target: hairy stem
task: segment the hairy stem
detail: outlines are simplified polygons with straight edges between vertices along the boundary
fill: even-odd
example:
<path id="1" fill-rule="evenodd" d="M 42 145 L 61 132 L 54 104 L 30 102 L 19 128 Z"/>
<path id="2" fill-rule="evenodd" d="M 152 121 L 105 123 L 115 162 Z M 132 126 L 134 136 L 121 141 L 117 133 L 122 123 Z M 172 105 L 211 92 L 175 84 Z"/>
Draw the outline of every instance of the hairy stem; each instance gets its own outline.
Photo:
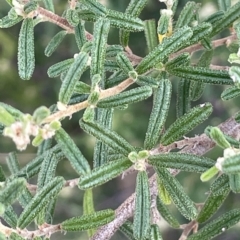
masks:
<path id="1" fill-rule="evenodd" d="M 133 216 L 134 206 L 135 194 L 132 194 L 128 199 L 117 208 L 115 212 L 117 217 L 110 223 L 100 228 L 90 240 L 109 240 L 122 224 L 129 218 Z M 206 134 L 202 134 L 202 135 L 194 137 L 194 141 L 190 141 L 182 140 L 187 142 L 183 145 L 186 146 L 179 152 L 199 155 L 203 155 L 214 147 L 215 143 L 209 138 L 208 138 Z M 231 118 L 226 121 L 218 126 L 224 133 L 233 137 L 238 138 L 240 134 L 240 125 L 233 119 L 235 118 Z M 156 173 L 149 179 L 151 194 L 157 194 Z M 161 153 L 161 146 L 155 150 L 154 154 Z M 177 175 L 179 172 L 179 170 L 172 170 L 170 174 Z"/>
<path id="2" fill-rule="evenodd" d="M 58 120 L 65 117 L 70 116 L 74 113 L 79 111 L 85 108 L 89 105 L 87 101 L 85 101 L 74 105 L 68 106 L 67 109 L 55 113 L 46 118 L 43 122 L 44 123 L 52 122 L 54 120 Z M 123 91 L 127 88 L 132 84 L 135 82 L 130 78 L 127 79 L 118 85 L 114 87 L 101 91 L 100 95 L 100 99 L 106 98 L 111 96 L 116 95 Z"/>

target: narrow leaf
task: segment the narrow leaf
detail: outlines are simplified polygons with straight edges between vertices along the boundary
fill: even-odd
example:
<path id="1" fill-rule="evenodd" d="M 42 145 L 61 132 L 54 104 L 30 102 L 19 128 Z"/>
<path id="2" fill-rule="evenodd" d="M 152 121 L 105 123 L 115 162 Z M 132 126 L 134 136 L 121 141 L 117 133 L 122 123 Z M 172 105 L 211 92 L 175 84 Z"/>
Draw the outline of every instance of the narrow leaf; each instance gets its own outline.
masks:
<path id="1" fill-rule="evenodd" d="M 61 150 L 61 148 L 58 144 L 47 151 L 42 154 L 43 155 L 38 156 L 31 161 L 22 168 L 17 174 L 18 176 L 22 176 L 28 179 L 32 177 L 38 173 L 40 169 L 41 165 L 42 162 L 49 152 L 53 152 L 59 160 L 65 157 Z"/>
<path id="2" fill-rule="evenodd" d="M 4 107 L 0 105 L 0 123 L 6 126 L 9 126 L 15 122 L 15 120 L 14 116 L 7 111 Z"/>
<path id="3" fill-rule="evenodd" d="M 214 142 L 216 142 L 218 146 L 219 146 L 224 149 L 227 148 L 231 147 L 230 143 L 227 141 L 222 131 L 217 127 L 212 127 L 210 133 L 210 135 Z"/>
<path id="4" fill-rule="evenodd" d="M 169 210 L 165 205 L 165 203 L 164 205 L 158 196 L 157 201 L 157 208 L 162 217 L 171 227 L 175 228 L 179 228 L 180 226 L 180 225 L 176 218 L 173 216 L 172 215 Z"/>
<path id="5" fill-rule="evenodd" d="M 205 22 L 200 24 L 195 27 L 192 28 L 193 33 L 191 38 L 190 38 L 188 42 L 184 43 L 186 44 L 181 47 L 182 48 L 186 48 L 184 47 L 190 46 L 204 39 L 210 35 L 212 31 L 212 27 L 210 23 L 205 23 Z"/>
<path id="6" fill-rule="evenodd" d="M 129 90 L 110 97 L 104 99 L 99 101 L 97 105 L 98 107 L 103 108 L 108 108 L 117 107 L 126 104 L 130 104 L 141 101 L 146 99 L 152 95 L 152 90 L 151 88 L 147 86 L 142 86 L 144 87 L 140 87 Z"/>
<path id="7" fill-rule="evenodd" d="M 23 20 L 23 21 L 19 35 L 18 44 L 18 70 L 20 78 L 24 80 L 29 80 L 31 77 L 33 73 L 35 66 L 34 42 L 34 26 L 33 19 L 29 18 L 27 18 Z"/>
<path id="8" fill-rule="evenodd" d="M 75 32 L 75 39 L 79 50 L 81 51 L 81 50 L 83 46 L 87 41 L 85 33 L 84 21 L 80 21 L 80 23 L 74 28 Z"/>
<path id="9" fill-rule="evenodd" d="M 9 240 L 24 240 L 24 238 L 23 238 L 19 235 L 13 232 L 12 232 L 10 236 L 9 235 Z"/>
<path id="10" fill-rule="evenodd" d="M 99 3 L 98 1 L 94 0 L 82 0 L 81 2 L 92 12 L 97 15 L 101 16 L 105 16 L 107 12 L 107 11 L 106 7 Z"/>
<path id="11" fill-rule="evenodd" d="M 214 12 L 214 13 L 207 17 L 208 18 L 204 21 L 210 23 L 213 27 L 214 28 L 224 17 L 224 13 L 221 9 L 221 11 Z"/>
<path id="12" fill-rule="evenodd" d="M 135 238 L 139 240 L 143 240 L 147 238 L 149 236 L 150 228 L 150 207 L 151 201 L 150 196 L 150 192 L 147 173 L 144 171 L 140 171 L 142 172 L 138 172 L 136 182 L 136 190 L 135 209 L 134 213 L 133 230 L 133 234 Z"/>
<path id="13" fill-rule="evenodd" d="M 74 217 L 63 222 L 62 221 L 61 227 L 63 231 L 82 231 L 100 227 L 101 226 L 106 224 L 114 220 L 115 216 L 115 214 L 113 210 L 107 209 L 108 210 L 104 210 L 96 212 L 92 214 L 86 215 L 84 215 L 80 217 Z"/>
<path id="14" fill-rule="evenodd" d="M 196 218 L 198 212 L 193 202 L 184 191 L 183 187 L 181 185 L 176 178 L 171 175 L 167 169 L 161 168 L 157 168 L 156 171 L 158 175 L 171 197 L 173 201 L 177 208 L 184 217 L 190 220 L 192 220 Z"/>
<path id="15" fill-rule="evenodd" d="M 239 87 L 235 86 L 232 86 L 228 88 L 223 91 L 221 95 L 221 99 L 224 101 L 230 100 L 232 99 L 240 96 L 240 91 Z"/>
<path id="16" fill-rule="evenodd" d="M 21 214 L 18 220 L 18 227 L 22 229 L 29 225 L 38 214 L 46 205 L 52 199 L 57 195 L 62 188 L 64 183 L 64 179 L 61 177 L 56 177 L 46 185 L 39 191 L 37 193 L 33 198 L 31 201 L 25 208 Z"/>
<path id="17" fill-rule="evenodd" d="M 205 83 L 212 84 L 220 84 L 233 85 L 233 82 L 230 77 L 227 71 L 219 70 L 208 69 L 206 68 L 200 67 L 180 66 L 182 67 L 172 68 L 167 68 L 166 70 L 171 74 L 179 77 L 188 79 Z"/>
<path id="18" fill-rule="evenodd" d="M 0 102 L 0 107 L 2 107 L 14 117 L 15 119 L 20 120 L 21 120 L 24 115 L 21 111 L 13 107 L 12 106 L 2 102 Z"/>
<path id="19" fill-rule="evenodd" d="M 187 3 L 182 10 L 178 18 L 175 28 L 180 28 L 184 26 L 189 25 L 195 16 L 197 9 L 198 11 L 198 6 L 195 2 L 189 1 L 191 2 L 187 2 Z"/>
<path id="20" fill-rule="evenodd" d="M 74 90 L 75 93 L 82 94 L 89 94 L 91 90 L 91 87 L 87 84 L 84 83 L 80 81 L 76 83 Z"/>
<path id="21" fill-rule="evenodd" d="M 154 95 L 152 111 L 149 120 L 148 126 L 144 143 L 144 148 L 149 150 L 153 148 L 158 142 L 162 130 L 167 117 L 170 104 L 172 88 L 171 82 L 167 79 L 161 79 L 159 87 L 154 91 Z"/>
<path id="22" fill-rule="evenodd" d="M 190 240 L 198 240 L 200 239 L 209 240 L 216 236 L 220 235 L 222 232 L 228 229 L 240 221 L 240 210 L 238 209 L 234 209 L 222 215 L 216 219 L 210 222 L 201 229 L 196 233 L 187 238 Z"/>
<path id="23" fill-rule="evenodd" d="M 150 240 L 161 240 L 163 239 L 160 232 L 159 226 L 157 224 L 153 224 L 152 226 L 151 224 Z"/>
<path id="24" fill-rule="evenodd" d="M 214 177 L 215 175 L 219 173 L 219 169 L 214 165 L 214 166 L 210 168 L 201 174 L 200 178 L 202 182 L 204 182 L 208 181 Z"/>
<path id="25" fill-rule="evenodd" d="M 130 61 L 124 53 L 119 53 L 116 57 L 116 61 L 119 66 L 124 73 L 127 74 L 131 71 L 135 71 L 134 70 L 133 66 Z"/>
<path id="26" fill-rule="evenodd" d="M 94 27 L 93 38 L 94 36 L 93 42 L 93 46 L 91 52 L 91 74 L 92 78 L 95 74 L 100 74 L 102 78 L 103 74 L 105 57 L 106 53 L 106 47 L 108 35 L 110 27 L 110 23 L 107 19 L 101 18 L 95 22 Z"/>
<path id="27" fill-rule="evenodd" d="M 201 173 L 205 171 L 212 166 L 217 162 L 209 158 L 198 156 L 190 154 L 180 153 L 165 153 L 167 154 L 163 154 L 153 155 L 148 158 L 150 164 L 151 164 L 158 167 L 159 168 L 170 168 L 179 169 L 183 171 L 185 171 Z"/>
<path id="28" fill-rule="evenodd" d="M 189 53 L 183 53 L 174 58 L 169 61 L 165 64 L 166 68 L 174 68 L 178 67 L 182 65 L 185 66 L 185 65 L 189 65 L 190 60 L 190 56 Z"/>
<path id="29" fill-rule="evenodd" d="M 26 184 L 26 180 L 23 178 L 15 178 L 4 187 L 2 191 L 0 191 L 0 202 L 7 206 L 13 203 L 19 197 L 23 190 Z"/>
<path id="30" fill-rule="evenodd" d="M 83 203 L 83 213 L 84 215 L 88 215 L 94 213 L 95 211 L 94 207 L 93 196 L 92 189 L 89 189 L 84 192 Z M 88 235 L 89 237 L 93 236 L 96 230 L 95 229 L 91 229 L 89 230 L 88 231 Z"/>
<path id="31" fill-rule="evenodd" d="M 18 217 L 16 213 L 14 211 L 11 205 L 9 205 L 5 210 L 3 215 L 1 216 L 4 220 L 5 222 L 6 220 L 7 224 L 13 228 L 16 228 L 17 226 L 17 221 Z"/>
<path id="32" fill-rule="evenodd" d="M 211 194 L 213 194 L 213 196 L 222 195 L 224 192 L 229 191 L 229 179 L 228 175 L 224 174 L 223 174 L 220 176 L 211 184 L 210 189 Z"/>
<path id="33" fill-rule="evenodd" d="M 120 175 L 121 174 L 130 167 L 132 166 L 132 162 L 127 158 L 123 158 L 123 159 L 112 161 L 104 164 L 97 168 L 94 168 L 91 172 L 81 176 L 79 182 L 79 188 L 83 190 L 84 190 L 98 186 L 103 184 Z"/>
<path id="34" fill-rule="evenodd" d="M 151 19 L 152 20 L 148 20 L 144 21 L 144 31 L 147 44 L 148 50 L 148 52 L 151 52 L 158 44 L 157 34 L 156 31 L 156 24 L 155 20 Z"/>
<path id="35" fill-rule="evenodd" d="M 73 93 L 77 82 L 85 70 L 87 66 L 88 59 L 89 57 L 87 53 L 82 52 L 78 54 L 73 63 L 69 69 L 65 77 L 60 89 L 59 94 L 59 101 L 63 103 L 64 104 L 68 104 L 69 101 Z"/>
<path id="36" fill-rule="evenodd" d="M 120 83 L 124 81 L 124 80 L 128 78 L 128 75 L 127 75 L 120 70 L 118 71 L 116 71 L 107 79 L 106 84 L 106 88 L 109 88 L 115 86 Z"/>
<path id="37" fill-rule="evenodd" d="M 160 142 L 164 145 L 167 145 L 172 143 L 180 138 L 200 124 L 208 118 L 212 111 L 212 106 L 210 103 L 206 103 L 193 108 L 190 111 L 179 118 L 170 126 L 162 137 Z"/>
<path id="38" fill-rule="evenodd" d="M 61 129 L 56 132 L 55 137 L 56 140 L 60 146 L 62 151 L 70 162 L 70 163 L 76 172 L 80 175 L 90 172 L 90 167 L 86 159 L 78 148 L 74 142 L 66 132 L 62 129 Z"/>
<path id="39" fill-rule="evenodd" d="M 228 27 L 235 21 L 240 17 L 240 2 L 238 2 L 230 8 L 225 12 L 224 16 L 221 20 L 220 19 L 214 27 L 213 25 L 213 30 L 210 36 L 212 36 L 211 37 L 215 35 L 221 31 Z"/>
<path id="40" fill-rule="evenodd" d="M 37 156 L 39 156 L 51 148 L 52 144 L 52 140 L 53 140 L 51 137 L 50 139 L 44 140 L 39 146 L 37 152 Z"/>
<path id="41" fill-rule="evenodd" d="M 106 55 L 107 59 L 109 57 L 116 57 L 118 53 L 124 52 L 123 51 L 123 47 L 119 45 L 111 45 L 107 47 L 106 51 Z"/>
<path id="42" fill-rule="evenodd" d="M 136 71 L 140 74 L 141 74 L 152 68 L 158 64 L 163 61 L 172 53 L 180 49 L 182 45 L 183 45 L 190 39 L 192 35 L 192 31 L 189 27 L 185 27 L 181 29 L 180 29 L 173 34 L 172 36 L 167 39 L 161 44 L 160 44 L 155 48 L 145 57 L 143 59 L 139 64 L 136 69 Z"/>
<path id="43" fill-rule="evenodd" d="M 125 236 L 130 240 L 135 240 L 134 236 L 133 235 L 133 226 L 132 222 L 131 222 L 127 220 L 122 226 L 120 226 L 119 230 L 123 233 L 124 233 Z"/>
<path id="44" fill-rule="evenodd" d="M 23 190 L 21 195 L 19 196 L 18 200 L 22 207 L 25 208 L 29 202 L 30 202 L 32 198 L 32 194 L 31 193 L 27 187 L 26 185 Z"/>
<path id="45" fill-rule="evenodd" d="M 54 7 L 53 0 L 43 0 L 44 5 L 45 9 L 46 9 L 54 13 L 55 11 Z"/>
<path id="46" fill-rule="evenodd" d="M 195 81 L 191 81 L 190 92 L 191 100 L 194 101 L 198 100 L 202 95 L 205 87 L 205 84 L 203 82 Z M 202 67 L 209 67 L 210 64 L 213 56 L 213 50 L 209 50 L 211 51 L 205 51 L 201 56 L 197 64 L 197 66 Z"/>
<path id="47" fill-rule="evenodd" d="M 135 150 L 129 143 L 115 132 L 111 130 L 106 129 L 105 127 L 95 122 L 85 122 L 82 120 L 80 120 L 80 126 L 84 131 L 93 136 L 107 145 L 118 153 L 120 153 L 126 156 L 128 156 L 128 155 L 130 152 Z"/>
<path id="48" fill-rule="evenodd" d="M 48 43 L 47 47 L 46 47 L 44 52 L 47 57 L 50 57 L 57 48 L 61 43 L 66 35 L 67 35 L 67 31 L 63 30 L 59 32 L 51 39 L 52 40 Z"/>
<path id="49" fill-rule="evenodd" d="M 142 75 L 141 75 L 137 77 L 136 83 L 141 86 L 149 86 L 153 88 L 158 88 L 160 84 L 159 80 L 161 79 L 154 78 L 150 76 Z"/>
<path id="50" fill-rule="evenodd" d="M 161 181 L 161 180 L 157 175 L 157 180 L 158 196 L 160 200 L 161 200 L 164 205 L 170 205 L 172 202 L 171 197 L 165 187 Z"/>
<path id="51" fill-rule="evenodd" d="M 236 174 L 240 172 L 240 154 L 235 155 L 230 157 L 227 157 L 222 164 L 222 170 L 224 173 L 231 174 Z"/>
<path id="52" fill-rule="evenodd" d="M 1 19 L 0 20 L 0 28 L 7 28 L 11 27 L 20 22 L 23 18 L 22 16 L 18 16 L 17 18 L 13 19 L 9 18 L 9 16 L 6 16 Z"/>
<path id="53" fill-rule="evenodd" d="M 200 212 L 197 218 L 197 221 L 200 223 L 206 222 L 209 218 L 213 216 L 222 205 L 225 200 L 229 194 L 230 190 L 224 192 L 220 195 L 218 195 L 210 194 L 205 202 L 203 207 Z"/>
<path id="54" fill-rule="evenodd" d="M 20 168 L 20 167 L 17 157 L 16 152 L 13 152 L 9 153 L 9 154 L 6 159 L 8 167 L 11 173 L 14 174 L 18 172 Z"/>
<path id="55" fill-rule="evenodd" d="M 3 182 L 7 181 L 6 180 L 6 178 L 2 167 L 0 165 L 0 183 Z"/>
<path id="56" fill-rule="evenodd" d="M 240 191 L 240 174 L 238 173 L 234 174 L 230 174 L 229 177 L 229 181 L 230 189 L 235 193 L 239 193 Z"/>
<path id="57" fill-rule="evenodd" d="M 72 9 L 67 9 L 66 14 L 66 19 L 71 26 L 76 27 L 79 23 L 80 19 L 78 14 L 76 10 Z"/>
<path id="58" fill-rule="evenodd" d="M 60 75 L 69 69 L 71 65 L 74 61 L 74 60 L 72 57 L 71 59 L 67 59 L 58 63 L 57 63 L 53 65 L 48 69 L 47 73 L 50 78 L 54 78 Z"/>
<path id="59" fill-rule="evenodd" d="M 137 17 L 141 12 L 146 5 L 147 4 L 147 0 L 131 0 L 125 12 L 125 13 L 129 14 L 134 17 Z M 120 34 L 119 32 L 120 39 L 120 43 L 124 46 L 128 46 L 129 32 L 122 29 L 120 29 Z"/>
<path id="60" fill-rule="evenodd" d="M 108 9 L 107 12 L 107 17 L 110 21 L 110 24 L 114 27 L 126 30 L 131 32 L 142 31 L 144 30 L 144 25 L 142 21 L 142 20 L 129 14 L 116 11 Z"/>
<path id="61" fill-rule="evenodd" d="M 97 140 L 95 144 L 94 151 L 94 158 L 93 156 L 94 168 L 97 167 L 98 167 L 107 162 L 109 155 L 109 149 L 107 145 L 102 142 L 98 140 Z M 110 129 L 111 129 L 112 123 L 113 113 L 113 109 L 102 109 L 98 108 L 97 110 L 97 114 L 96 121 L 103 125 L 105 128 Z"/>
<path id="62" fill-rule="evenodd" d="M 162 43 L 162 41 L 165 37 L 169 29 L 169 25 L 171 20 L 171 16 L 166 12 L 162 11 L 164 12 L 161 12 L 161 14 L 160 18 L 158 22 L 158 26 L 157 30 L 159 39 L 159 42 Z"/>
<path id="63" fill-rule="evenodd" d="M 56 169 L 59 159 L 55 158 L 55 156 L 52 152 L 48 152 L 48 153 L 44 159 L 41 165 L 40 171 L 38 175 L 38 179 L 37 183 L 38 189 L 40 189 L 44 186 L 54 178 Z"/>
<path id="64" fill-rule="evenodd" d="M 31 2 L 28 2 L 25 4 L 23 9 L 26 14 L 28 14 L 34 11 L 38 8 L 38 6 L 37 2 L 33 1 L 29 1 Z"/>
<path id="65" fill-rule="evenodd" d="M 231 6 L 231 0 L 218 0 L 218 5 L 220 10 L 225 11 L 227 11 Z"/>
<path id="66" fill-rule="evenodd" d="M 181 79 L 178 84 L 177 102 L 176 106 L 177 114 L 177 118 L 181 117 L 182 116 L 189 111 L 191 107 L 190 96 L 190 80 L 185 79 Z"/>

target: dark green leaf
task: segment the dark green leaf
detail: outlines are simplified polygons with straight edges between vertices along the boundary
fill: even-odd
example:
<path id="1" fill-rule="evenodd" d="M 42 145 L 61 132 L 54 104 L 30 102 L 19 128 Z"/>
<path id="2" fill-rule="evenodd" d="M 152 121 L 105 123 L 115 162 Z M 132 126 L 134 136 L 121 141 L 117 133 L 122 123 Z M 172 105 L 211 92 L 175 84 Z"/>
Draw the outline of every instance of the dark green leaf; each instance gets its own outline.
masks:
<path id="1" fill-rule="evenodd" d="M 127 158 L 123 158 L 123 159 L 112 161 L 101 165 L 100 167 L 94 168 L 92 172 L 86 174 L 81 176 L 79 182 L 79 188 L 83 190 L 84 190 L 98 186 L 103 184 L 107 182 L 121 174 L 130 167 L 132 166 L 132 162 Z"/>
<path id="2" fill-rule="evenodd" d="M 151 203 L 150 192 L 147 173 L 144 171 L 138 172 L 138 173 L 136 181 L 136 190 L 135 209 L 134 213 L 133 230 L 133 235 L 136 239 L 140 240 L 144 240 L 145 239 L 149 236 L 150 228 L 150 209 Z"/>
<path id="3" fill-rule="evenodd" d="M 210 103 L 206 103 L 193 108 L 190 111 L 179 118 L 170 126 L 162 137 L 160 142 L 164 145 L 167 145 L 172 143 L 180 138 L 193 129 L 208 118 L 212 111 L 212 106 Z"/>
<path id="4" fill-rule="evenodd" d="M 91 229 L 99 227 L 108 223 L 114 220 L 115 216 L 115 214 L 113 210 L 106 209 L 108 210 L 104 210 L 96 212 L 92 214 L 86 215 L 84 215 L 80 217 L 74 217 L 63 222 L 62 221 L 61 227 L 63 231 L 82 231 Z"/>
<path id="5" fill-rule="evenodd" d="M 167 154 L 163 154 L 153 155 L 148 158 L 149 159 L 149 163 L 160 168 L 170 168 L 179 169 L 183 171 L 185 171 L 201 173 L 205 171 L 216 163 L 217 162 L 209 158 L 194 155 L 190 154 L 180 153 L 165 153 Z"/>

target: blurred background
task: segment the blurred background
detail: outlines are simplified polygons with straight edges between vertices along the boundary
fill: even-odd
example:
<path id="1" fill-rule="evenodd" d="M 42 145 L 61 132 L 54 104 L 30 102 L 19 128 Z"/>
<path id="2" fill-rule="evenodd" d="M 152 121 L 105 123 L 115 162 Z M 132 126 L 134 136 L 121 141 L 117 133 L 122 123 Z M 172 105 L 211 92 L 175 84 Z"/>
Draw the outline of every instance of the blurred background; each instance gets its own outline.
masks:
<path id="1" fill-rule="evenodd" d="M 41 23 L 35 27 L 35 43 L 36 67 L 32 79 L 28 81 L 24 81 L 19 78 L 17 71 L 17 48 L 18 36 L 21 24 L 8 29 L 0 29 L 0 101 L 11 105 L 25 113 L 32 113 L 38 107 L 43 105 L 48 107 L 56 103 L 60 84 L 59 78 L 51 79 L 47 77 L 47 69 L 52 65 L 62 60 L 72 57 L 78 50 L 73 35 L 68 35 L 51 57 L 47 58 L 44 54 L 44 50 L 51 38 L 61 29 L 50 23 Z M 125 111 L 115 110 L 113 128 L 133 145 L 142 147 L 144 139 L 152 104 L 152 98 L 138 104 L 132 104 Z M 108 208 L 116 209 L 135 189 L 135 173 L 122 179 L 118 178 L 94 190 L 94 196 L 95 206 L 97 210 Z M 214 112 L 209 120 L 191 132 L 188 136 L 202 133 L 205 127 L 209 125 L 216 125 L 227 119 L 234 113 L 238 111 L 238 99 L 227 102 L 221 101 L 220 95 L 224 88 L 223 86 L 213 86 L 207 85 L 203 97 L 193 105 L 210 101 L 214 107 Z M 52 223 L 58 223 L 68 218 L 82 214 L 82 200 L 83 192 L 77 189 L 66 188 L 61 193 L 57 204 L 55 217 Z M 72 119 L 63 121 L 63 126 L 92 165 L 92 154 L 95 140 L 81 131 L 78 121 L 83 116 L 81 112 L 73 115 Z M 190 197 L 197 203 L 203 202 L 207 197 L 206 193 L 209 189 L 210 182 L 200 183 L 199 175 L 187 173 L 180 173 L 177 177 Z M 151 19 L 159 20 L 160 12 L 165 6 L 157 0 L 149 0 L 147 5 L 139 17 L 144 20 Z M 131 34 L 130 47 L 134 53 L 140 56 L 144 56 L 148 53 L 143 32 Z M 17 150 L 11 139 L 0 136 L 0 163 L 9 175 L 6 165 L 6 157 L 8 153 Z M 224 46 L 217 48 L 214 52 L 213 64 L 220 65 L 229 65 L 227 61 L 229 52 Z M 194 1 L 202 4 L 201 19 L 205 18 L 217 10 L 217 1 Z M 67 180 L 77 177 L 67 161 L 61 161 L 57 170 L 57 175 L 63 175 Z M 164 240 L 174 240 L 179 238 L 181 231 L 172 229 L 162 219 L 162 231 Z M 218 212 L 217 215 L 239 206 L 239 195 L 231 194 Z M 168 118 L 167 126 L 171 124 L 176 118 L 175 104 L 176 100 L 176 90 L 178 79 L 172 77 L 173 89 L 171 108 Z M 130 0 L 101 0 L 109 8 L 124 12 Z M 30 146 L 24 152 L 17 152 L 20 164 L 22 167 L 36 155 L 36 149 Z M 68 233 L 64 235 L 60 233 L 54 234 L 51 239 L 80 240 L 87 240 L 86 233 Z M 236 226 L 215 239 L 236 240 L 240 235 L 240 231 Z M 65 0 L 53 0 L 57 14 L 61 15 L 69 2 Z M 108 40 L 108 44 L 118 44 L 118 30 L 111 28 Z M 10 9 L 8 4 L 1 0 L 0 18 L 4 17 Z M 170 209 L 182 225 L 188 222 L 181 216 L 174 206 Z M 206 155 L 215 159 L 222 154 L 221 149 L 215 148 Z M 175 19 L 187 1 L 180 0 Z M 112 239 L 114 240 L 127 239 L 121 233 L 117 232 Z M 192 63 L 196 62 L 202 52 L 198 52 L 192 56 Z M 87 31 L 92 32 L 93 24 L 86 23 Z M 227 31 L 216 37 L 223 37 L 228 33 Z M 16 205 L 16 210 L 19 214 L 22 210 Z M 36 183 L 36 179 L 32 179 L 32 183 Z M 88 75 L 84 78 L 87 82 Z"/>

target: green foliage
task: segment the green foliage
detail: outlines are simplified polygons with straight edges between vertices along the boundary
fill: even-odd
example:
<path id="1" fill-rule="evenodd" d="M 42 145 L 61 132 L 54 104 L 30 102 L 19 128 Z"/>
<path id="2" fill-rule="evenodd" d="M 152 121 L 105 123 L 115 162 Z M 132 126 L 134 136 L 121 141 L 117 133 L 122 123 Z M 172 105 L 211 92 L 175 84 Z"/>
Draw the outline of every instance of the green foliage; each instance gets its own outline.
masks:
<path id="1" fill-rule="evenodd" d="M 32 114 L 26 114 L 14 107 L 5 103 L 0 102 L 0 135 L 11 138 L 19 151 L 23 151 L 30 143 L 37 148 L 35 157 L 26 162 L 19 159 L 18 152 L 10 152 L 6 158 L 6 168 L 0 164 L 0 221 L 0 239 L 46 239 L 55 232 L 72 232 L 87 231 L 89 239 L 108 240 L 117 230 L 121 230 L 130 240 L 161 240 L 164 235 L 158 223 L 164 218 L 170 227 L 184 230 L 181 239 L 212 239 L 240 221 L 240 209 L 233 209 L 224 214 L 224 201 L 240 191 L 240 153 L 239 130 L 240 114 L 235 114 L 236 107 L 227 112 L 233 117 L 217 126 L 214 116 L 210 117 L 211 113 L 219 111 L 219 106 L 223 107 L 222 114 L 230 105 L 219 104 L 221 100 L 229 101 L 240 96 L 240 51 L 239 47 L 240 35 L 240 3 L 232 4 L 230 0 L 217 0 L 219 10 L 200 19 L 199 14 L 202 6 L 192 1 L 174 1 L 166 0 L 157 6 L 164 6 L 159 12 L 158 19 L 150 19 L 144 13 L 153 6 L 146 0 L 131 0 L 126 7 L 123 1 L 111 1 L 120 6 L 120 11 L 111 6 L 110 2 L 94 0 L 69 1 L 64 6 L 62 17 L 56 14 L 61 9 L 53 0 L 6 0 L 9 12 L 0 20 L 1 33 L 19 23 L 17 61 L 19 77 L 24 80 L 38 79 L 38 65 L 35 76 L 35 49 L 37 58 L 36 64 L 42 48 L 34 45 L 51 34 L 53 29 L 48 24 L 46 29 L 38 26 L 50 22 L 61 28 L 50 40 L 44 51 L 46 57 L 50 57 L 47 74 L 50 79 L 60 77 L 61 81 L 55 85 L 49 81 L 58 92 L 58 98 L 51 107 L 35 107 Z M 98 206 L 93 203 L 101 191 L 97 190 L 121 175 L 123 178 L 132 172 L 136 172 L 136 186 L 134 195 L 129 198 L 115 211 L 108 209 L 97 211 Z M 192 181 L 189 172 L 195 175 L 204 182 L 216 178 L 211 184 L 206 198 L 202 204 L 195 204 L 186 186 Z M 77 193 L 78 209 L 83 210 L 83 215 L 68 217 L 75 212 L 67 206 L 62 207 L 66 212 L 63 219 L 55 221 L 54 214 L 58 209 L 57 199 L 71 197 L 64 188 L 79 187 L 72 192 Z M 215 66 L 217 55 L 216 48 L 226 44 L 231 54 L 224 58 L 235 66 Z M 65 124 L 74 114 L 72 125 L 77 133 L 74 121 L 78 121 L 80 130 L 75 138 Z M 214 99 L 215 95 L 210 96 L 210 84 L 220 85 L 222 91 L 220 100 Z M 145 140 L 138 136 L 138 141 L 133 141 L 130 126 L 145 132 Z M 202 156 L 216 145 L 223 149 L 223 153 L 216 151 L 213 158 Z M 171 202 L 189 223 L 183 225 L 180 217 L 171 212 Z M 13 59 L 4 53 L 0 60 L 0 71 L 4 72 L 9 66 L 5 64 L 6 58 Z M 146 45 L 136 39 L 132 42 L 135 32 L 143 32 Z M 58 45 L 65 45 L 64 37 L 68 40 L 68 52 L 59 54 Z M 17 95 L 32 95 L 25 82 L 26 91 L 20 87 Z M 149 113 L 148 122 L 144 125 L 146 118 L 138 117 L 138 113 L 143 110 Z M 69 170 L 65 164 L 71 164 L 76 176 L 64 176 Z M 212 127 L 208 126 L 202 136 L 202 124 L 205 121 L 211 122 Z M 183 183 L 175 177 L 181 171 L 185 172 Z M 113 36 L 114 28 L 119 32 L 119 44 Z M 135 47 L 140 47 L 141 57 L 134 54 Z M 92 34 L 87 30 L 91 27 L 88 22 L 93 22 Z M 9 30 L 12 36 L 16 35 L 13 28 Z M 206 95 L 212 104 L 203 100 Z M 1 50 L 9 48 L 1 43 Z M 197 230 L 198 225 L 203 223 L 206 225 Z M 171 113 L 174 106 L 176 110 L 176 115 Z M 148 172 L 154 172 L 153 177 L 148 176 Z M 93 147 L 93 155 L 87 152 Z M 222 39 L 219 33 L 227 34 Z M 223 90 L 222 85 L 231 85 Z M 200 50 L 202 54 L 192 54 Z M 15 103 L 8 98 L 7 102 Z M 222 212 L 217 214 L 220 207 Z M 81 136 L 88 136 L 87 140 Z M 128 115 L 131 110 L 134 114 Z M 194 133 L 200 134 L 193 137 Z"/>

